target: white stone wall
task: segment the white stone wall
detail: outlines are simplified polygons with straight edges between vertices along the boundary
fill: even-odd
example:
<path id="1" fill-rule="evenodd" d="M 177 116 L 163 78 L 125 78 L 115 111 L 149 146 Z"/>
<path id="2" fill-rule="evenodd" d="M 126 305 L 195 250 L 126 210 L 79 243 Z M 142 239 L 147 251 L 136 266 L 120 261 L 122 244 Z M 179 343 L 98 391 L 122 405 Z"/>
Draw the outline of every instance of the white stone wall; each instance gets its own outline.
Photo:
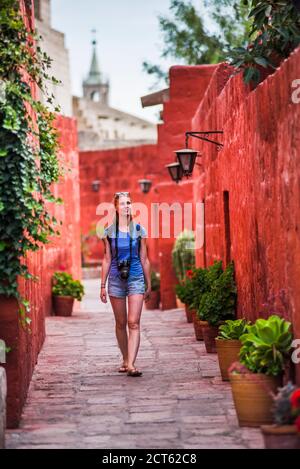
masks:
<path id="1" fill-rule="evenodd" d="M 38 6 L 39 18 L 36 18 L 42 21 L 49 26 L 51 25 L 51 0 L 34 0 L 35 7 L 37 4 Z"/>
<path id="2" fill-rule="evenodd" d="M 6 397 L 7 393 L 6 374 L 4 368 L 0 366 L 0 449 L 3 449 L 5 446 L 5 439 L 6 419 Z"/>
<path id="3" fill-rule="evenodd" d="M 72 96 L 70 72 L 69 55 L 68 51 L 65 46 L 65 35 L 51 28 L 51 4 L 50 0 L 40 0 L 41 20 L 36 19 L 36 28 L 43 38 L 43 40 L 40 45 L 43 50 L 49 55 L 52 60 L 52 67 L 47 71 L 48 75 L 53 76 L 57 79 L 62 81 L 62 84 L 58 85 L 54 85 L 49 81 L 46 85 L 50 95 L 53 93 L 55 99 L 52 111 L 57 104 L 61 107 L 61 114 L 67 116 L 72 116 L 73 112 L 72 107 Z"/>
<path id="4" fill-rule="evenodd" d="M 124 146 L 128 142 L 134 143 L 135 145 L 149 143 L 156 143 L 157 139 L 157 128 L 155 124 L 123 112 L 83 98 L 74 97 L 73 104 L 74 114 L 77 118 L 79 137 L 79 146 L 80 150 L 91 150 L 111 147 Z"/>

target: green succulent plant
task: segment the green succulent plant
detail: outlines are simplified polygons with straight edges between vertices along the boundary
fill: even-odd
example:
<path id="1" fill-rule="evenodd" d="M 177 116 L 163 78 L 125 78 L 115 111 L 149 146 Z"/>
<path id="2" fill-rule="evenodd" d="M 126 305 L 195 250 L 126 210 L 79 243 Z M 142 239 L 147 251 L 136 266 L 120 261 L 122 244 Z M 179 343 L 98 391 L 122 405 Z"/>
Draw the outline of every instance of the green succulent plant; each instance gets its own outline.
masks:
<path id="1" fill-rule="evenodd" d="M 292 338 L 292 334 L 290 330 L 291 323 L 276 315 L 272 315 L 267 319 L 257 319 L 254 325 L 248 326 L 248 332 L 240 337 L 242 344 L 240 352 L 240 362 L 244 365 L 251 371 L 255 373 L 263 373 L 275 376 L 280 375 L 283 370 L 285 362 L 288 357 L 291 350 Z"/>
<path id="2" fill-rule="evenodd" d="M 236 320 L 226 320 L 224 324 L 220 326 L 218 339 L 225 340 L 240 340 L 240 337 L 247 332 L 247 329 L 250 324 L 250 322 L 245 319 L 238 319 Z"/>

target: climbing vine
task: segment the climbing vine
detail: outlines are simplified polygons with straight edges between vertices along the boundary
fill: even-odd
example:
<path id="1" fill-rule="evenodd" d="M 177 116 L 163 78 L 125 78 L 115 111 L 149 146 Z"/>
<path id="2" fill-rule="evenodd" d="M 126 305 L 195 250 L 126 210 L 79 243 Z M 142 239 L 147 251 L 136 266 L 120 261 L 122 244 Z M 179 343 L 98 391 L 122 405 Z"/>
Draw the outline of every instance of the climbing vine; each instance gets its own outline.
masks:
<path id="1" fill-rule="evenodd" d="M 37 251 L 42 245 L 50 242 L 48 237 L 59 233 L 57 220 L 47 211 L 46 202 L 62 203 L 61 199 L 53 197 L 50 185 L 57 181 L 64 171 L 58 157 L 58 133 L 53 124 L 55 113 L 61 111 L 57 105 L 52 113 L 47 104 L 54 104 L 54 96 L 48 93 L 46 82 L 59 83 L 55 78 L 48 75 L 48 70 L 51 65 L 51 58 L 39 47 L 40 36 L 36 30 L 26 24 L 21 13 L 18 0 L 1 0 L 0 11 L 0 294 L 17 298 L 19 305 L 20 320 L 25 327 L 30 325 L 30 304 L 18 291 L 18 276 L 37 281 L 38 277 L 31 275 L 23 259 L 28 251 Z M 44 95 L 47 105 L 35 97 L 31 90 L 34 85 L 38 87 L 40 95 Z"/>

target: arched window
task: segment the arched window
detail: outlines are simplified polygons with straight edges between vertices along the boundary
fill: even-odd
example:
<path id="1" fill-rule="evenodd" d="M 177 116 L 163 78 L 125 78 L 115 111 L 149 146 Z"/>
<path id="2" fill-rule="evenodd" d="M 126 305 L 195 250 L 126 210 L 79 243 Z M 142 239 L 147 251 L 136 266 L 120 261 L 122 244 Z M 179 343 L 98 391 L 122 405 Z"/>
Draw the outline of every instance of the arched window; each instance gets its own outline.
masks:
<path id="1" fill-rule="evenodd" d="M 99 91 L 93 91 L 91 94 L 91 100 L 94 102 L 99 102 L 100 100 L 100 95 Z"/>

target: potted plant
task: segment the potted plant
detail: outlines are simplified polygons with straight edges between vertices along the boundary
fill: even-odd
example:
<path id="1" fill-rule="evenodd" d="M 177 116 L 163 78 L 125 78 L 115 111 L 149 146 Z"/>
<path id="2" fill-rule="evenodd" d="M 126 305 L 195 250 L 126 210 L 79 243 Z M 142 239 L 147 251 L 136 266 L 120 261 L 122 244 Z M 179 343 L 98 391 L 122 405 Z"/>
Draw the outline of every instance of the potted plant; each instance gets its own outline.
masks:
<path id="1" fill-rule="evenodd" d="M 187 274 L 191 280 L 191 292 L 190 292 L 188 309 L 191 315 L 195 333 L 196 340 L 203 340 L 203 334 L 202 323 L 197 313 L 202 295 L 209 289 L 208 275 L 217 270 L 222 266 L 217 266 L 216 264 L 208 269 L 202 268 L 196 268 L 192 270 L 187 272 Z"/>
<path id="2" fill-rule="evenodd" d="M 239 362 L 232 365 L 229 370 L 229 375 L 233 397 L 238 419 L 240 426 L 251 426 L 255 427 L 272 422 L 272 416 L 271 412 L 272 404 L 272 393 L 276 393 L 277 388 L 281 385 L 285 364 L 289 357 L 291 349 L 292 335 L 290 331 L 291 323 L 276 315 L 272 315 L 267 319 L 257 319 L 253 325 L 247 326 L 247 332 L 240 337 L 242 345 L 239 356 Z"/>
<path id="3" fill-rule="evenodd" d="M 184 302 L 185 292 L 185 287 L 184 283 L 180 283 L 175 285 L 176 301 L 176 305 L 179 309 L 181 303 L 183 306 L 182 305 L 183 309 L 185 306 Z"/>
<path id="4" fill-rule="evenodd" d="M 203 337 L 207 353 L 216 353 L 216 346 L 215 339 L 218 335 L 219 327 L 225 320 L 235 318 L 236 294 L 236 287 L 234 277 L 234 267 L 233 262 L 229 263 L 224 271 L 222 269 L 222 263 L 220 261 L 215 263 L 207 270 L 206 281 L 206 285 L 207 291 L 201 295 L 200 303 L 197 313 L 200 320 L 203 331 Z"/>
<path id="5" fill-rule="evenodd" d="M 74 300 L 81 301 L 84 294 L 84 288 L 82 284 L 79 280 L 74 280 L 71 274 L 64 272 L 58 271 L 53 274 L 52 283 L 52 291 L 54 311 L 57 316 L 71 316 L 73 308 Z"/>
<path id="6" fill-rule="evenodd" d="M 260 426 L 263 435 L 265 447 L 267 449 L 300 449 L 300 388 L 297 389 L 290 381 L 283 387 L 279 388 L 277 395 L 273 396 L 274 401 L 272 410 L 273 420 L 273 424 Z"/>
<path id="7" fill-rule="evenodd" d="M 196 310 L 192 310 L 192 317 L 194 328 L 195 336 L 197 341 L 203 341 L 204 339 L 203 332 L 202 323 L 197 314 L 197 312 Z"/>
<path id="8" fill-rule="evenodd" d="M 191 282 L 189 278 L 188 277 L 185 281 L 179 284 L 175 285 L 175 290 L 177 298 L 181 301 L 184 306 L 185 311 L 188 324 L 193 322 L 193 313 L 188 304 L 191 300 L 191 291 L 192 293 L 191 286 Z"/>
<path id="9" fill-rule="evenodd" d="M 145 302 L 146 309 L 157 309 L 159 308 L 160 300 L 160 276 L 158 272 L 152 270 L 151 273 L 151 292 L 149 298 L 147 302 Z"/>
<path id="10" fill-rule="evenodd" d="M 185 302 L 185 311 L 188 323 L 194 323 L 196 312 L 194 303 L 195 289 L 196 288 L 195 281 L 195 274 L 197 270 L 198 269 L 194 268 L 186 271 L 186 286 L 185 291 L 186 291 L 184 304 Z M 197 339 L 197 335 L 196 333 L 196 337 Z"/>
<path id="11" fill-rule="evenodd" d="M 192 231 L 186 229 L 179 234 L 174 244 L 172 252 L 172 261 L 174 270 L 177 278 L 180 284 L 184 283 L 186 275 L 186 271 L 193 268 L 195 265 L 195 248 L 194 250 L 195 237 L 193 231 Z M 176 297 L 177 303 L 177 307 L 181 307 L 184 308 L 184 304 L 181 302 L 179 296 Z"/>
<path id="12" fill-rule="evenodd" d="M 247 332 L 247 327 L 251 323 L 243 319 L 239 319 L 235 320 L 226 320 L 224 324 L 219 327 L 219 336 L 215 339 L 219 365 L 222 378 L 223 381 L 229 381 L 228 370 L 232 363 L 238 361 L 241 344 L 240 337 Z"/>

